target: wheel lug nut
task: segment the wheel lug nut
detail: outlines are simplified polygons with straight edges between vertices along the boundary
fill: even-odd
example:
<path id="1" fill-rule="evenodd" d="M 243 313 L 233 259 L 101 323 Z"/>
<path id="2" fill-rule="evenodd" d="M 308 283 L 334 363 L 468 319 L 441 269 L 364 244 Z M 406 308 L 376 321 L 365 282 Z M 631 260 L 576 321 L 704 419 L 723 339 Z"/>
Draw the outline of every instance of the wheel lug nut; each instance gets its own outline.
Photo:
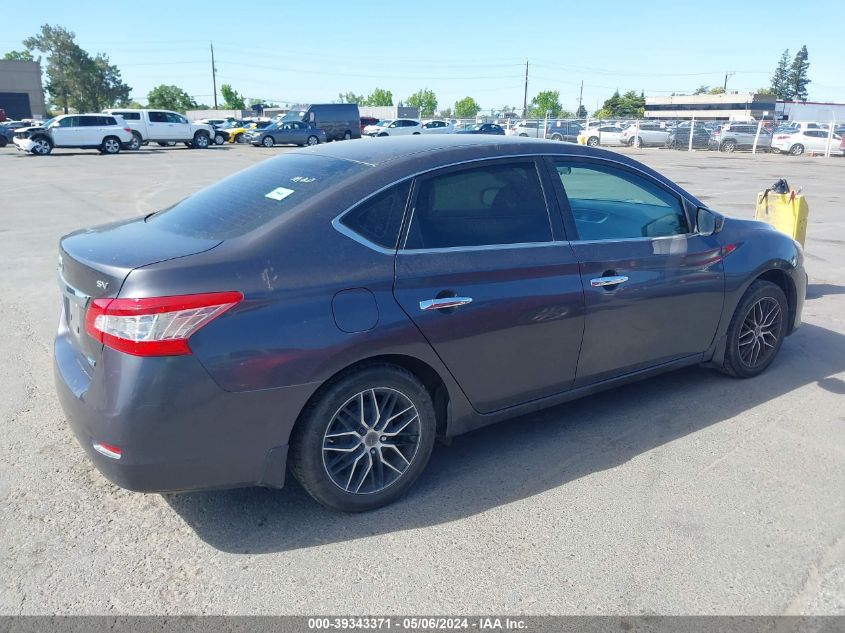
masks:
<path id="1" fill-rule="evenodd" d="M 371 448 L 371 454 L 375 454 L 376 453 L 376 449 L 375 448 Z"/>
<path id="2" fill-rule="evenodd" d="M 386 442 L 387 440 L 388 439 L 384 436 L 383 436 L 380 438 L 380 442 Z"/>

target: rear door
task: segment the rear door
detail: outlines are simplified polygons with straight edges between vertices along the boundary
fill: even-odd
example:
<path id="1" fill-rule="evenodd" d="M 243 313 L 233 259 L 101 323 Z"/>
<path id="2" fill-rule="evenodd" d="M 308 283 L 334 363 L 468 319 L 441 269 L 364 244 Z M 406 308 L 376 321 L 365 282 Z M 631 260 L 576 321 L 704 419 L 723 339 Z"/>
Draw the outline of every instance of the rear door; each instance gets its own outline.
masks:
<path id="1" fill-rule="evenodd" d="M 395 298 L 417 326 L 460 385 L 476 410 L 487 413 L 567 390 L 574 380 L 584 321 L 583 296 L 577 261 L 563 234 L 559 214 L 549 215 L 546 196 L 552 183 L 535 159 L 504 158 L 445 169 L 417 178 L 412 196 L 410 224 L 396 258 Z"/>
<path id="2" fill-rule="evenodd" d="M 693 234 L 684 204 L 677 194 L 649 176 L 614 162 L 595 159 L 550 159 L 550 165 L 557 178 L 556 185 L 563 201 L 567 233 L 576 237 L 571 246 L 579 263 L 585 297 L 586 311 L 584 335 L 577 372 L 576 385 L 581 386 L 704 352 L 713 340 L 722 311 L 724 284 L 721 249 L 715 237 Z"/>
<path id="3" fill-rule="evenodd" d="M 105 134 L 104 117 L 98 116 L 80 116 L 80 145 L 93 147 L 101 144 Z"/>
<path id="4" fill-rule="evenodd" d="M 166 140 L 173 140 L 172 128 L 170 126 L 166 112 L 160 111 L 154 111 L 152 110 L 148 112 L 149 128 L 149 138 L 155 141 Z"/>

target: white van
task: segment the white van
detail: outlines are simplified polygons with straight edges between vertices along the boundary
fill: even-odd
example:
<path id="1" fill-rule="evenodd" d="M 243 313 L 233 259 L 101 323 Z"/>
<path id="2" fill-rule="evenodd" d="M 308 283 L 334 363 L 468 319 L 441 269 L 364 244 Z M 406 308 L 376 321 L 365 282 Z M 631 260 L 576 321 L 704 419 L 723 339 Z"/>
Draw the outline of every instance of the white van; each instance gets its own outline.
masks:
<path id="1" fill-rule="evenodd" d="M 200 123 L 191 123 L 182 115 L 176 112 L 157 109 L 127 109 L 111 108 L 103 111 L 104 113 L 121 116 L 128 127 L 132 129 L 133 140 L 127 145 L 127 149 L 136 150 L 141 146 L 151 142 L 155 142 L 163 146 L 170 145 L 180 142 L 192 148 L 203 149 L 208 148 L 214 137 L 214 130 L 211 125 Z"/>

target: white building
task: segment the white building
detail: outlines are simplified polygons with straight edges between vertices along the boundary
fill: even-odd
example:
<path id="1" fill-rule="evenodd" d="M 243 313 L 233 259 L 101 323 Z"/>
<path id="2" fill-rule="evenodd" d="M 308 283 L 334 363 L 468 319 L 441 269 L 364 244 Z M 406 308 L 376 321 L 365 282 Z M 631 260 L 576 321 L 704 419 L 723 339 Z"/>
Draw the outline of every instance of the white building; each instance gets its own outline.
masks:
<path id="1" fill-rule="evenodd" d="M 645 118 L 654 119 L 688 119 L 693 117 L 703 120 L 727 120 L 772 119 L 775 114 L 776 101 L 774 96 L 751 93 L 728 92 L 724 94 L 676 95 L 665 97 L 645 97 Z"/>
<path id="2" fill-rule="evenodd" d="M 845 121 L 845 104 L 837 103 L 789 101 L 778 101 L 776 106 L 777 118 L 781 120 L 816 122 L 841 122 Z"/>

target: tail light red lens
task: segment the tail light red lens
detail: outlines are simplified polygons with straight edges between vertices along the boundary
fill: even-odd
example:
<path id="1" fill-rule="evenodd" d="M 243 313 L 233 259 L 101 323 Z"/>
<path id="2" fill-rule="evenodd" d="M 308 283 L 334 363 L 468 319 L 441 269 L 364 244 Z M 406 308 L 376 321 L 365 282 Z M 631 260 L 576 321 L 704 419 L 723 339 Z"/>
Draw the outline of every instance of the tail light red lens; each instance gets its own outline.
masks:
<path id="1" fill-rule="evenodd" d="M 132 131 L 132 129 L 128 127 L 124 127 L 123 130 L 128 133 L 131 133 Z"/>
<path id="2" fill-rule="evenodd" d="M 86 331 L 95 339 L 107 346 L 125 353 L 138 356 L 154 356 L 185 355 L 193 353 L 187 343 L 190 336 L 244 299 L 240 291 L 148 298 L 95 299 L 90 303 L 86 313 Z"/>

